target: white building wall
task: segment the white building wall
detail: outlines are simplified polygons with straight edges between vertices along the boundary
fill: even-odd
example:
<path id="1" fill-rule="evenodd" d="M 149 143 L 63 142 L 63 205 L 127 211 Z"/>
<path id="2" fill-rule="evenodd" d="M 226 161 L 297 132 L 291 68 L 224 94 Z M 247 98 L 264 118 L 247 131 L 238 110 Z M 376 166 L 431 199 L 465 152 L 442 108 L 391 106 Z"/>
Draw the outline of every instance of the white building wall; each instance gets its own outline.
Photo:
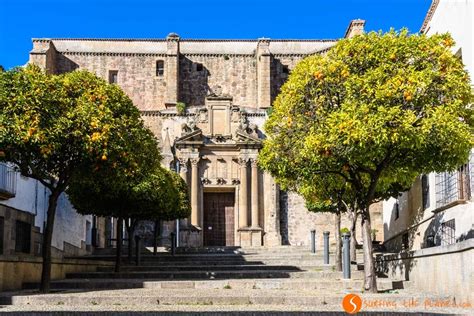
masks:
<path id="1" fill-rule="evenodd" d="M 471 76 L 471 81 L 474 85 L 474 78 L 472 77 L 474 73 L 474 0 L 440 0 L 435 12 L 432 17 L 426 29 L 425 33 L 428 35 L 432 35 L 438 33 L 444 33 L 449 32 L 452 36 L 456 43 L 452 50 L 456 55 L 461 49 L 462 55 L 462 60 Z"/>
<path id="2" fill-rule="evenodd" d="M 35 226 L 39 227 L 41 232 L 43 232 L 44 222 L 46 218 L 49 194 L 49 189 L 42 185 L 39 181 L 21 176 L 19 173 L 16 173 L 16 197 L 0 201 L 0 204 L 25 212 L 35 215 Z M 76 212 L 64 193 L 59 198 L 56 214 L 53 235 L 52 246 L 60 250 L 64 250 L 64 241 L 79 248 L 86 239 L 86 221 L 92 222 L 92 215 L 84 216 L 80 215 Z"/>
<path id="3" fill-rule="evenodd" d="M 458 204 L 440 212 L 435 212 L 440 206 L 436 204 L 436 177 L 434 173 L 428 175 L 429 189 L 429 205 L 423 212 L 422 201 L 421 182 L 419 178 L 408 192 L 403 193 L 398 199 L 400 217 L 396 219 L 394 207 L 396 199 L 390 199 L 383 202 L 384 234 L 385 241 L 393 240 L 410 230 L 410 248 L 415 249 L 422 248 L 428 235 L 433 234 L 440 236 L 440 224 L 454 218 L 456 223 L 455 238 L 462 239 L 474 229 L 473 221 L 474 211 L 474 186 L 471 182 L 471 200 L 463 204 Z M 429 35 L 439 34 L 449 32 L 456 43 L 452 50 L 453 54 L 461 54 L 463 63 L 471 77 L 471 83 L 474 88 L 474 0 L 439 0 L 437 7 L 423 33 Z M 471 181 L 474 181 L 474 161 L 471 161 Z M 474 154 L 471 154 L 471 160 L 474 160 Z"/>

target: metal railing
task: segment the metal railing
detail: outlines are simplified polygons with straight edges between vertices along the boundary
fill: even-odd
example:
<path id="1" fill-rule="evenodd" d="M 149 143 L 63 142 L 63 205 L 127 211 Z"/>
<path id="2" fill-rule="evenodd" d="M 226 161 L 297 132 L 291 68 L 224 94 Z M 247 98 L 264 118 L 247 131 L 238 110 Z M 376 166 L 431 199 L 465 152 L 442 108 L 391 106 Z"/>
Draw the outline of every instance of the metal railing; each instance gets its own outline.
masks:
<path id="1" fill-rule="evenodd" d="M 15 170 L 11 167 L 4 163 L 0 163 L 0 197 L 6 198 L 10 198 L 15 196 L 16 192 L 16 174 Z"/>

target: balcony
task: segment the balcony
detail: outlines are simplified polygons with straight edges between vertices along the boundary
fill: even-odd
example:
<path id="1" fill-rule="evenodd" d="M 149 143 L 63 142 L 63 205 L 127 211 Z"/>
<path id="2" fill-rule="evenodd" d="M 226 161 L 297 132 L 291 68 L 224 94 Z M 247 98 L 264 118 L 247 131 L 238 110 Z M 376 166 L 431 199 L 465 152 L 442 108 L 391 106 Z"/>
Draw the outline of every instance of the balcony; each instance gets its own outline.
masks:
<path id="1" fill-rule="evenodd" d="M 0 200 L 4 200 L 15 197 L 16 191 L 16 173 L 13 168 L 3 163 L 0 163 Z"/>

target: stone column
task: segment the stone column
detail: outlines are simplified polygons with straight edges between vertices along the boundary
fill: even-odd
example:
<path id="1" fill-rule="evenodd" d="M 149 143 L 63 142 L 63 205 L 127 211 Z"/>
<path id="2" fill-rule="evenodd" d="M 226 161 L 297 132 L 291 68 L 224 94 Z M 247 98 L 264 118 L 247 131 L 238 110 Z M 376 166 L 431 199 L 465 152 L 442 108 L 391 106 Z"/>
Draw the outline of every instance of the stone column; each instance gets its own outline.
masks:
<path id="1" fill-rule="evenodd" d="M 247 184 L 248 180 L 247 173 L 247 159 L 239 158 L 240 170 L 240 174 L 241 178 L 240 181 L 239 204 L 239 228 L 244 228 L 248 227 L 248 193 Z"/>
<path id="2" fill-rule="evenodd" d="M 199 201 L 198 196 L 199 185 L 199 181 L 198 168 L 199 158 L 190 158 L 191 166 L 191 223 L 193 226 L 200 227 Z"/>
<path id="3" fill-rule="evenodd" d="M 252 159 L 250 160 L 251 164 L 251 227 L 254 228 L 259 228 L 259 191 L 258 170 L 257 159 Z"/>
<path id="4" fill-rule="evenodd" d="M 179 172 L 180 176 L 188 185 L 188 191 L 189 193 L 188 174 L 188 158 L 179 158 Z M 191 216 L 187 217 L 185 222 L 184 223 L 185 226 L 189 226 L 191 222 Z"/>

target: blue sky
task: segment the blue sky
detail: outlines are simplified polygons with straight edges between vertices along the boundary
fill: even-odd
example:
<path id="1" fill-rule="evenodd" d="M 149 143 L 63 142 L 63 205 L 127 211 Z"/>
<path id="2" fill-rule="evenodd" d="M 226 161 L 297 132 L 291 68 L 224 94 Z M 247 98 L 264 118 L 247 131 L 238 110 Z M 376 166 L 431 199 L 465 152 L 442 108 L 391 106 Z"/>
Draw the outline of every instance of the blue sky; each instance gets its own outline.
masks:
<path id="1" fill-rule="evenodd" d="M 342 37 L 350 20 L 358 18 L 367 20 L 366 30 L 388 30 L 393 26 L 396 30 L 406 26 L 412 32 L 418 31 L 432 0 L 291 0 L 287 1 L 269 0 L 167 0 L 0 0 L 0 64 L 6 68 L 26 64 L 31 46 L 31 38 L 40 37 L 145 38 L 162 38 L 171 32 L 176 32 L 183 38 L 286 38 L 330 39 Z"/>

